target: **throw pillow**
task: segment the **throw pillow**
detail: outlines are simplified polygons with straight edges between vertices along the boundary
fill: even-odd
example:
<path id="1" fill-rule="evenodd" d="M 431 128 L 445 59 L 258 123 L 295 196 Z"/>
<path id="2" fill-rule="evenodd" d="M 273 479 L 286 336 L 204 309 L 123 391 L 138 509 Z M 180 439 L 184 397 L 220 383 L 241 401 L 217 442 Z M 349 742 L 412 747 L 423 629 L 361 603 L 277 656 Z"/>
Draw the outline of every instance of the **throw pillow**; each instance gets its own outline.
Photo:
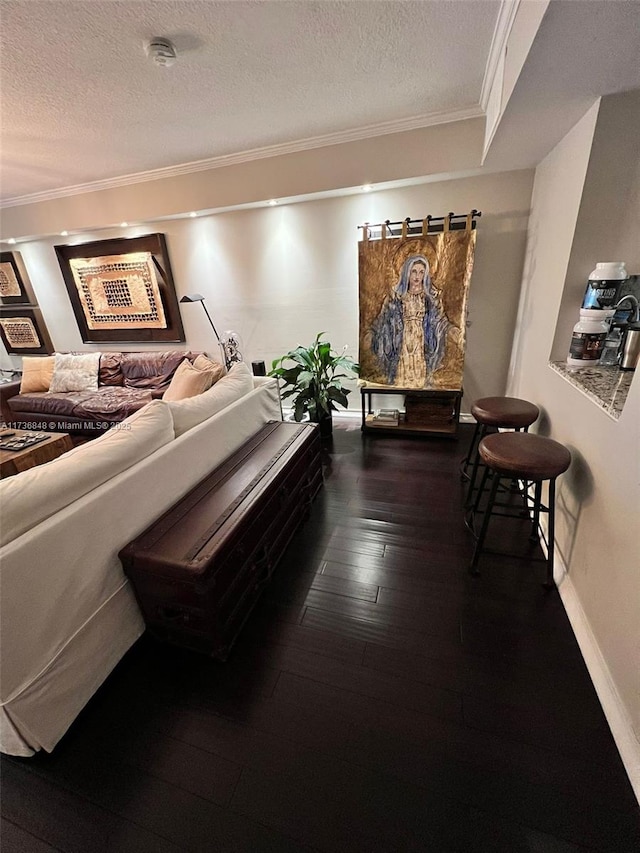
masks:
<path id="1" fill-rule="evenodd" d="M 64 392 L 97 390 L 100 356 L 100 352 L 79 355 L 67 354 L 55 354 L 55 362 L 53 374 L 49 390 L 53 392 Z"/>
<path id="2" fill-rule="evenodd" d="M 49 390 L 54 371 L 55 360 L 54 356 L 49 356 L 45 357 L 23 357 L 22 364 L 22 376 L 19 394 L 25 394 L 40 392 L 45 392 Z"/>
<path id="3" fill-rule="evenodd" d="M 247 366 L 243 363 L 237 363 L 211 388 L 197 397 L 169 403 L 173 419 L 176 438 L 203 422 L 253 390 L 253 377 Z"/>
<path id="4" fill-rule="evenodd" d="M 172 379 L 168 389 L 164 392 L 162 399 L 166 401 L 176 401 L 196 396 L 209 389 L 216 380 L 220 378 L 222 371 L 221 365 L 216 366 L 203 356 L 199 356 L 193 365 L 187 358 L 179 365 Z M 197 365 L 198 359 L 202 359 L 200 363 L 202 367 Z"/>
<path id="5" fill-rule="evenodd" d="M 201 353 L 197 357 L 193 363 L 195 367 L 201 370 L 212 370 L 214 373 L 214 379 L 212 384 L 215 384 L 225 373 L 224 366 L 219 362 L 212 361 L 209 357 Z"/>

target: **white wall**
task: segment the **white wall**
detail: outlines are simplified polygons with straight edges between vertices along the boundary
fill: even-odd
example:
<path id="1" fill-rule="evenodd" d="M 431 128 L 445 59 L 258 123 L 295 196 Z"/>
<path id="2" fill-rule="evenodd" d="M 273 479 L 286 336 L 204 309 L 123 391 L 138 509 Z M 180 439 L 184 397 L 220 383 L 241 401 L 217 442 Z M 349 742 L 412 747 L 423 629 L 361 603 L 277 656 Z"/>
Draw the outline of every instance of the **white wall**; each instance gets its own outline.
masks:
<path id="1" fill-rule="evenodd" d="M 165 233 L 178 295 L 195 291 L 204 294 L 218 332 L 232 328 L 241 335 L 247 361 L 263 359 L 267 364 L 299 343 L 310 344 L 318 331 L 326 331 L 336 349 L 348 344 L 351 355 L 358 357 L 358 226 L 366 221 L 377 222 L 480 209 L 476 261 L 472 280 L 465 384 L 466 398 L 504 393 L 522 270 L 533 172 L 522 171 L 439 182 L 393 190 L 163 222 L 161 230 Z M 60 240 L 44 239 L 19 245 L 56 349 L 100 349 L 82 344 L 53 248 Z M 199 304 L 180 305 L 189 348 L 215 350 L 210 327 Z M 103 239 L 123 233 L 111 230 L 84 235 L 87 240 Z M 351 395 L 351 408 L 359 408 L 359 400 Z M 132 236 L 148 229 L 128 229 Z M 127 345 L 125 349 L 146 348 Z"/>
<path id="2" fill-rule="evenodd" d="M 614 182 L 633 174 L 635 163 L 622 170 L 616 160 L 616 135 L 609 136 L 609 146 L 602 143 L 610 126 L 631 123 L 629 110 L 638 108 L 632 95 L 604 98 L 601 107 L 597 103 L 538 166 L 535 176 L 524 279 L 510 372 L 509 393 L 536 402 L 542 409 L 539 431 L 565 444 L 573 454 L 571 468 L 558 482 L 557 508 L 557 566 L 567 572 L 559 588 L 631 780 L 640 795 L 640 562 L 637 538 L 640 504 L 639 447 L 640 381 L 635 377 L 622 415 L 617 422 L 547 365 L 566 278 L 576 316 L 587 281 L 584 275 L 578 285 L 570 268 L 573 247 L 581 247 L 581 264 L 587 272 L 598 262 L 620 251 L 632 270 L 640 273 L 640 208 L 633 206 L 633 194 Z M 605 211 L 611 208 L 610 194 L 627 201 L 614 217 L 598 218 L 592 209 L 585 218 L 581 205 L 584 200 L 601 201 Z M 623 232 L 636 236 L 624 246 L 619 245 L 621 220 L 625 222 Z M 585 223 L 591 223 L 597 232 L 588 237 Z M 600 195 L 593 196 L 593 187 L 600 187 Z"/>

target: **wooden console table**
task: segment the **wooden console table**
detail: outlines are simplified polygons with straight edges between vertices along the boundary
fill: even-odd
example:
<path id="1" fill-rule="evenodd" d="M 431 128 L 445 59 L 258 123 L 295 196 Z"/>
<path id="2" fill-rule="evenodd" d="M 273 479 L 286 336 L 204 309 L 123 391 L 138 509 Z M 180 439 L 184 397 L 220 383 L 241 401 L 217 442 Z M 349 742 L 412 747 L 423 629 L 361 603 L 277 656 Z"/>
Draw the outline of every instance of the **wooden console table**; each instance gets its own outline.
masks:
<path id="1" fill-rule="evenodd" d="M 70 436 L 66 433 L 51 434 L 43 441 L 21 450 L 0 450 L 0 477 L 5 478 L 54 459 L 73 448 L 73 443 Z M 15 429 L 9 432 L 15 433 L 15 439 L 34 431 Z M 4 430 L 0 435 L 1 438 L 10 431 Z"/>
<path id="2" fill-rule="evenodd" d="M 455 437 L 457 434 L 463 389 L 451 390 L 420 390 L 391 387 L 365 387 L 360 388 L 362 407 L 362 424 L 361 428 L 363 432 L 410 435 Z M 405 409 L 400 412 L 398 425 L 375 421 L 372 400 L 373 395 L 405 395 Z"/>
<path id="3" fill-rule="evenodd" d="M 126 574 L 130 579 L 148 628 L 157 638 L 225 660 L 237 635 L 270 578 L 289 541 L 309 513 L 311 503 L 322 484 L 321 445 L 319 429 L 313 425 L 270 422 L 258 432 L 176 504 L 119 553 Z"/>

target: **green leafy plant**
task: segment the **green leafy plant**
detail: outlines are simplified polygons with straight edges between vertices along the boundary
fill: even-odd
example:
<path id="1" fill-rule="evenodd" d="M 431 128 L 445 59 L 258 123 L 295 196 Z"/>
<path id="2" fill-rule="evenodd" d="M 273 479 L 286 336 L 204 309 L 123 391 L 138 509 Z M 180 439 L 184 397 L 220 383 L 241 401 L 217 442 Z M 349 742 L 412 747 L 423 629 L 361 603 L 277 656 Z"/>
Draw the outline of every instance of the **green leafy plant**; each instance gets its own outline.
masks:
<path id="1" fill-rule="evenodd" d="M 282 380 L 285 387 L 282 394 L 283 399 L 292 398 L 295 421 L 301 421 L 305 413 L 309 414 L 310 421 L 318 423 L 330 416 L 337 404 L 347 407 L 350 390 L 342 388 L 342 380 L 358 376 L 359 366 L 351 357 L 333 352 L 330 343 L 321 339 L 325 332 L 320 332 L 310 347 L 299 346 L 272 362 L 272 368 L 269 374 Z M 293 362 L 292 366 L 282 366 L 286 362 Z"/>

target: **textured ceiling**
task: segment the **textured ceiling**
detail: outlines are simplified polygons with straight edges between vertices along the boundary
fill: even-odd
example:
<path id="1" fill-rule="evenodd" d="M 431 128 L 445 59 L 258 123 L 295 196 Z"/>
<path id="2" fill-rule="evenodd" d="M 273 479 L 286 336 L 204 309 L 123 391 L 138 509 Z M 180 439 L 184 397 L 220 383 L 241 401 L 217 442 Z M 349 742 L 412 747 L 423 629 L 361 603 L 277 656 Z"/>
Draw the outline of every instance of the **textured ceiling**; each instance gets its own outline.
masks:
<path id="1" fill-rule="evenodd" d="M 0 0 L 0 72 L 1 112 L 0 187 L 3 200 L 245 151 L 361 129 L 373 125 L 474 108 L 479 102 L 485 68 L 500 5 L 499 0 L 398 0 L 351 0 L 347 2 L 304 0 L 267 0 L 263 2 L 200 0 L 137 2 L 133 0 Z M 153 36 L 168 36 L 177 46 L 179 58 L 172 68 L 158 68 L 147 59 L 142 45 Z"/>

